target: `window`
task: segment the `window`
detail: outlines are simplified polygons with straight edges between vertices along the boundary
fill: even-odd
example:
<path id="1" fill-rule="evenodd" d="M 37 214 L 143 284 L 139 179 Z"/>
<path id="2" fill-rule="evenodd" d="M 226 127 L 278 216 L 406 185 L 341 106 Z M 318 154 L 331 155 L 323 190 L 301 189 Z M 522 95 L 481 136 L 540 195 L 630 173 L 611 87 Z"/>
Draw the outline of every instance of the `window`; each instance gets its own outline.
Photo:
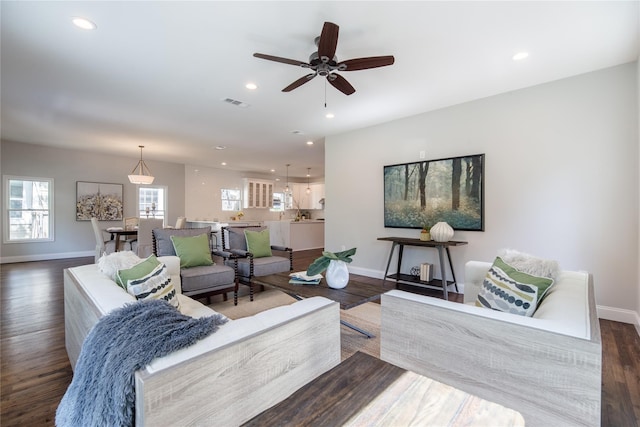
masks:
<path id="1" fill-rule="evenodd" d="M 222 211 L 241 211 L 241 190 L 221 189 Z"/>
<path id="2" fill-rule="evenodd" d="M 275 192 L 273 194 L 273 207 L 269 210 L 272 212 L 284 212 L 285 208 L 285 193 Z"/>
<path id="3" fill-rule="evenodd" d="M 167 187 L 155 187 L 145 186 L 143 187 L 139 187 L 138 191 L 138 195 L 139 217 L 144 218 L 149 218 L 149 217 L 166 219 L 167 199 L 166 195 L 167 191 Z"/>
<path id="4" fill-rule="evenodd" d="M 5 176 L 4 180 L 5 192 L 5 228 L 4 243 L 21 242 L 32 242 L 53 241 L 53 179 Z"/>

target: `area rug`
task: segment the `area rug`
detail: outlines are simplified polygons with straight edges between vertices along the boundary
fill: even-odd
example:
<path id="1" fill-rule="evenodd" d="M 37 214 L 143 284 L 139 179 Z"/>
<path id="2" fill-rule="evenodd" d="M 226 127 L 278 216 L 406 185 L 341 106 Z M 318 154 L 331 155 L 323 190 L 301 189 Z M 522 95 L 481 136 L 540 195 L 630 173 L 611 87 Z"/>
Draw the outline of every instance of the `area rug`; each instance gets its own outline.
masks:
<path id="1" fill-rule="evenodd" d="M 361 351 L 378 358 L 380 354 L 380 327 L 381 317 L 380 304 L 369 302 L 348 310 L 340 310 L 341 319 L 373 334 L 374 338 L 368 338 L 364 335 L 345 326 L 341 327 L 341 357 L 343 361 L 356 352 Z M 296 300 L 282 291 L 269 289 L 262 292 L 257 292 L 254 296 L 254 302 L 250 301 L 248 295 L 238 298 L 238 305 L 234 306 L 232 298 L 227 301 L 213 303 L 208 306 L 231 319 L 247 317 L 274 307 L 291 304 Z"/>

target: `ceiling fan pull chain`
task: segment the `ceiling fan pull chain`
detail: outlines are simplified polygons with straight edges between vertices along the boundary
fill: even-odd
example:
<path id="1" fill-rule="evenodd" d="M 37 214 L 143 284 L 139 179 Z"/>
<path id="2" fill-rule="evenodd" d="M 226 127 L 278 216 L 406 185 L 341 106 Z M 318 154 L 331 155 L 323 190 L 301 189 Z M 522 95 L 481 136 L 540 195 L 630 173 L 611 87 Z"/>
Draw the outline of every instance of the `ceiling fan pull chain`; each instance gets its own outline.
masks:
<path id="1" fill-rule="evenodd" d="M 327 107 L 327 81 L 325 78 L 325 84 L 324 93 L 325 101 L 324 106 L 326 110 Z"/>

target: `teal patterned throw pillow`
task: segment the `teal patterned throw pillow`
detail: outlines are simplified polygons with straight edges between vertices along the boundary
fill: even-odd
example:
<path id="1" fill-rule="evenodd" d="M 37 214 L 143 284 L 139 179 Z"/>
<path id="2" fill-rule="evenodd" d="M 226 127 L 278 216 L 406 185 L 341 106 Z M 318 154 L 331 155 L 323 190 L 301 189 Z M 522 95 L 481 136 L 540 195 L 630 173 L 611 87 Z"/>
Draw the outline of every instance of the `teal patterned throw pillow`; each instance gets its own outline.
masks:
<path id="1" fill-rule="evenodd" d="M 553 280 L 549 278 L 536 276 L 522 272 L 504 262 L 501 258 L 497 257 L 486 275 L 476 301 L 474 305 L 499 311 L 531 317 L 534 313 L 540 301 L 553 284 Z"/>

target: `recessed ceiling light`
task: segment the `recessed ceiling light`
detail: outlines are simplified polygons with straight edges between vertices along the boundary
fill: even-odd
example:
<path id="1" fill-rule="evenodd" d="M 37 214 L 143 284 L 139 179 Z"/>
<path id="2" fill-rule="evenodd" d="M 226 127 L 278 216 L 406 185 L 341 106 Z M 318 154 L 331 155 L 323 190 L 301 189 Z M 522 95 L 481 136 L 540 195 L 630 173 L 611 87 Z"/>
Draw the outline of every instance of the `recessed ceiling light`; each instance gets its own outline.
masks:
<path id="1" fill-rule="evenodd" d="M 78 17 L 74 17 L 72 20 L 73 24 L 80 28 L 87 30 L 93 30 L 97 28 L 97 25 L 91 21 L 85 18 Z"/>
<path id="2" fill-rule="evenodd" d="M 270 172 L 274 173 L 275 171 L 275 169 L 271 169 Z"/>
<path id="3" fill-rule="evenodd" d="M 528 57 L 530 55 L 526 52 L 520 52 L 518 53 L 517 53 L 511 58 L 515 61 L 523 60 L 524 59 Z"/>
<path id="4" fill-rule="evenodd" d="M 222 145 L 219 145 L 214 147 L 216 150 L 223 150 L 227 148 L 227 147 Z"/>
<path id="5" fill-rule="evenodd" d="M 309 141 L 306 142 L 307 145 L 313 145 L 314 143 L 314 142 L 309 140 Z"/>
<path id="6" fill-rule="evenodd" d="M 331 119 L 335 117 L 336 116 L 332 113 L 327 113 L 325 116 L 326 118 Z"/>
<path id="7" fill-rule="evenodd" d="M 245 86 L 246 88 L 250 90 L 254 90 L 257 89 L 257 85 L 254 83 L 247 83 Z"/>
<path id="8" fill-rule="evenodd" d="M 300 130 L 292 130 L 291 133 L 294 134 L 298 135 L 305 134 Z"/>
<path id="9" fill-rule="evenodd" d="M 221 162 L 222 167 L 223 166 L 226 166 L 228 164 L 225 162 Z"/>

